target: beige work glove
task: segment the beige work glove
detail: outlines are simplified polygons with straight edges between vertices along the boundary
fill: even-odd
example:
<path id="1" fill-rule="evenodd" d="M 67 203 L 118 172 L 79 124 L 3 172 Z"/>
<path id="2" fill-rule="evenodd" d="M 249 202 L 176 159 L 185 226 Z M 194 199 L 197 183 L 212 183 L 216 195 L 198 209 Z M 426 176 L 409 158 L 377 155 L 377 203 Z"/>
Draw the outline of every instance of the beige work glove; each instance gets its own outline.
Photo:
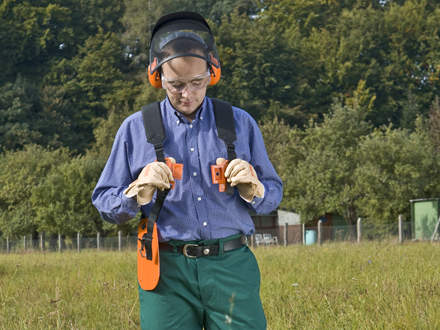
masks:
<path id="1" fill-rule="evenodd" d="M 254 169 L 251 164 L 246 161 L 239 159 L 233 159 L 228 165 L 225 172 L 225 177 L 232 187 L 236 186 L 242 199 L 250 203 L 256 197 L 264 197 L 265 190 L 263 184 L 259 181 L 256 173 Z M 225 161 L 223 158 L 219 158 L 215 161 L 217 165 L 221 165 Z"/>
<path id="2" fill-rule="evenodd" d="M 170 188 L 170 184 L 174 181 L 170 168 L 163 162 L 157 162 L 157 161 L 148 164 L 144 167 L 135 181 L 133 181 L 123 193 L 130 198 L 136 196 L 138 205 L 144 205 L 150 203 L 157 188 L 161 190 L 168 189 Z M 170 157 L 171 162 L 175 164 L 175 158 Z"/>

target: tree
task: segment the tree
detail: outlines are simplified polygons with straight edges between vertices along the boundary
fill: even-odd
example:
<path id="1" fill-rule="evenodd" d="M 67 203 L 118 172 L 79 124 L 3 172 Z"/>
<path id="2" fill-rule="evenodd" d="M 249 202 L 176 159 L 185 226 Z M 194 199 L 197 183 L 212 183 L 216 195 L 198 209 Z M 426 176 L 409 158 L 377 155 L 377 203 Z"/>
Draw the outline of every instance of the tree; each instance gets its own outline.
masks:
<path id="1" fill-rule="evenodd" d="M 42 133 L 39 129 L 38 123 L 41 122 L 38 105 L 38 90 L 30 82 L 19 76 L 15 83 L 7 83 L 0 88 L 0 151 L 21 149 L 26 144 L 34 142 L 41 142 L 45 139 Z"/>
<path id="2" fill-rule="evenodd" d="M 332 109 L 332 113 L 324 116 L 324 121 L 320 124 L 312 121 L 304 132 L 304 136 L 301 142 L 301 157 L 295 166 L 290 167 L 290 172 L 291 202 L 294 207 L 301 215 L 303 221 L 313 220 L 329 212 L 340 214 L 351 224 L 355 224 L 358 214 L 356 202 L 360 197 L 355 188 L 355 181 L 354 174 L 357 167 L 357 150 L 361 137 L 368 135 L 372 127 L 365 121 L 366 113 L 361 106 L 352 107 L 335 104 Z"/>
<path id="3" fill-rule="evenodd" d="M 32 190 L 42 182 L 51 170 L 69 161 L 70 155 L 66 149 L 60 149 L 52 151 L 36 145 L 27 145 L 23 150 L 17 151 L 7 151 L 0 155 L 0 230 L 4 236 L 16 237 L 20 235 L 32 233 L 37 230 L 36 215 L 35 210 L 30 202 Z M 44 204 L 39 207 L 49 207 L 51 204 Z"/>
<path id="4" fill-rule="evenodd" d="M 115 99 L 115 95 L 121 95 L 121 88 L 125 91 L 134 87 L 132 82 L 123 83 L 123 75 L 121 71 L 122 50 L 116 34 L 100 30 L 96 35 L 87 39 L 84 46 L 80 48 L 78 55 L 71 60 L 63 60 L 53 67 L 52 71 L 45 76 L 42 97 L 43 112 L 47 121 L 47 134 L 56 137 L 60 144 L 66 146 L 78 152 L 83 152 L 90 147 L 93 141 L 93 130 L 99 119 L 106 116 L 110 105 L 106 101 Z M 133 104 L 133 98 L 124 100 L 129 104 Z M 52 125 L 55 121 L 59 125 Z"/>
<path id="5" fill-rule="evenodd" d="M 410 200 L 412 199 L 436 197 L 440 191 L 437 178 L 440 174 L 440 158 L 433 145 L 426 130 L 421 127 L 421 120 L 418 120 L 418 129 L 414 132 L 404 129 L 394 129 L 390 126 L 375 130 L 371 135 L 364 137 L 359 145 L 359 165 L 354 174 L 356 189 L 361 197 L 356 201 L 356 205 L 361 215 L 369 219 L 370 223 L 394 223 L 400 213 L 410 217 Z"/>
<path id="6" fill-rule="evenodd" d="M 53 234 L 61 233 L 67 235 L 72 235 L 80 231 L 83 235 L 93 235 L 98 231 L 102 231 L 102 222 L 98 213 L 91 202 L 91 194 L 106 161 L 105 157 L 83 156 L 78 156 L 57 167 L 52 168 L 40 184 L 33 189 L 31 199 L 32 206 L 35 211 L 35 221 L 38 231 Z"/>

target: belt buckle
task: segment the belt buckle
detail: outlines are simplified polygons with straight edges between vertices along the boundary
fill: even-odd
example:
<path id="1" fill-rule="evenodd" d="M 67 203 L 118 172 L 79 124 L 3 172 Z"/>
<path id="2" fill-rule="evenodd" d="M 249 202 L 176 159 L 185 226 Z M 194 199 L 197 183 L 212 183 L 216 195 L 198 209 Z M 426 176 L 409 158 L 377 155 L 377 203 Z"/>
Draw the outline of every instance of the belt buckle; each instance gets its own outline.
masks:
<path id="1" fill-rule="evenodd" d="M 194 244 L 185 244 L 183 247 L 183 253 L 185 257 L 190 258 L 197 258 L 196 256 L 190 255 L 189 255 L 187 251 L 188 247 L 196 247 L 200 245 Z"/>

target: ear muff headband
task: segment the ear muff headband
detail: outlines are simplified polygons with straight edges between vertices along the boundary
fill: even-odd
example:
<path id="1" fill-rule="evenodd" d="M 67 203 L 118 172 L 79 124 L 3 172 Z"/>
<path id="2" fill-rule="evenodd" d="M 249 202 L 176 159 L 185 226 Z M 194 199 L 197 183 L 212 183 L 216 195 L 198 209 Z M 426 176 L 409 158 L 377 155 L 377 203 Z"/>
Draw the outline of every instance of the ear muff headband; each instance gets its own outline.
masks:
<path id="1" fill-rule="evenodd" d="M 221 68 L 219 63 L 215 57 L 210 53 L 210 61 L 208 62 L 209 66 L 210 74 L 210 80 L 209 85 L 212 86 L 216 85 L 220 81 L 221 75 Z M 159 70 L 155 70 L 157 63 L 157 59 L 155 58 L 152 64 L 148 66 L 147 73 L 150 84 L 154 87 L 159 89 L 162 88 L 161 76 L 160 75 Z"/>

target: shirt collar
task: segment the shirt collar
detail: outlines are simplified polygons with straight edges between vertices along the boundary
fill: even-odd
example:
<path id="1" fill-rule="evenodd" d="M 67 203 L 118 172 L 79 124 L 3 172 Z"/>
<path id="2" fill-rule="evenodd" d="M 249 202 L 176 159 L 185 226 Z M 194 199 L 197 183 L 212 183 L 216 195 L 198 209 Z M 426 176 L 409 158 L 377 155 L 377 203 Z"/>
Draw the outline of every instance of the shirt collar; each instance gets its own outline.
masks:
<path id="1" fill-rule="evenodd" d="M 166 97 L 165 104 L 166 109 L 167 109 L 172 113 L 173 113 L 176 119 L 175 118 L 177 126 L 181 123 L 189 123 L 189 120 L 182 114 L 174 108 L 170 101 L 168 97 Z M 195 120 L 194 118 L 193 122 L 199 119 L 202 121 L 207 110 L 205 110 L 207 106 L 207 97 L 205 96 L 204 100 L 199 108 L 196 113 Z"/>

